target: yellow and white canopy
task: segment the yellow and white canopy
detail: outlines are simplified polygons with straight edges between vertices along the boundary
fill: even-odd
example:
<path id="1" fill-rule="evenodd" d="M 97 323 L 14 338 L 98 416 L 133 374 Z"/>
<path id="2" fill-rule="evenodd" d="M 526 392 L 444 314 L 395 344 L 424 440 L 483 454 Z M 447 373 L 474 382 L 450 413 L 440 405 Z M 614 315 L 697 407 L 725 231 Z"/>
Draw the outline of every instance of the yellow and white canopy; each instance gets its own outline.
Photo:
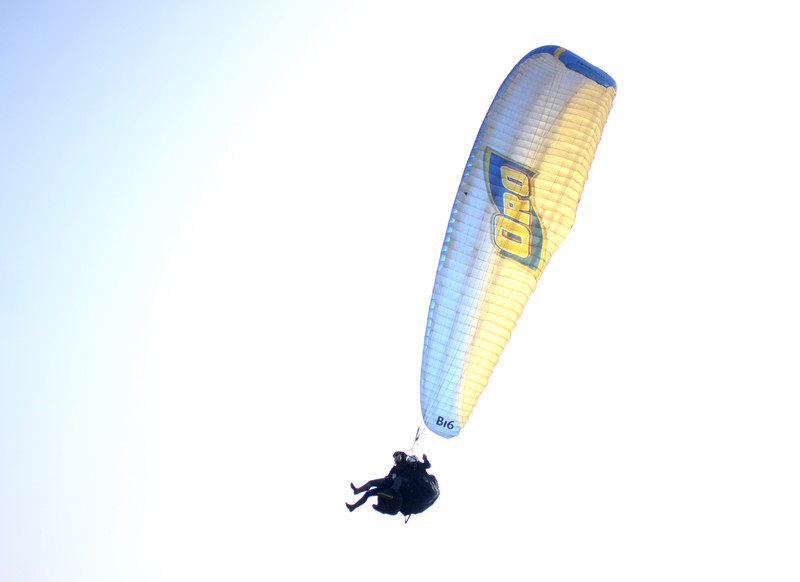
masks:
<path id="1" fill-rule="evenodd" d="M 457 435 L 468 419 L 545 266 L 573 224 L 579 199 L 617 88 L 612 77 L 563 48 L 548 46 L 534 50 L 521 60 L 503 82 L 483 122 L 465 168 L 447 228 L 430 305 L 421 370 L 421 408 L 426 427 L 447 439 Z"/>

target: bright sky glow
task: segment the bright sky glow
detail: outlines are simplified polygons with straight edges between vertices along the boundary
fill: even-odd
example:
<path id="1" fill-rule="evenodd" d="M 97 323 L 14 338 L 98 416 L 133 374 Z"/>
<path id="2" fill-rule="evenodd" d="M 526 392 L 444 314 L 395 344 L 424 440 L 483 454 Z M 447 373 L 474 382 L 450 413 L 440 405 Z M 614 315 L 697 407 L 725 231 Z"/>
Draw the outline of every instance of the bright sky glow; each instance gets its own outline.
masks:
<path id="1" fill-rule="evenodd" d="M 799 416 L 797 214 L 796 26 L 787 4 L 769 0 L 743 11 L 721 3 L 680 1 L 661 8 L 625 3 L 443 2 L 137 2 L 121 8 L 93 2 L 4 2 L 0 14 L 0 580 L 93 581 L 230 580 L 409 579 L 397 556 L 430 580 L 795 581 L 800 575 Z M 551 261 L 467 428 L 452 442 L 426 435 L 421 443 L 443 488 L 438 504 L 406 525 L 365 508 L 349 514 L 350 486 L 387 473 L 393 451 L 411 446 L 418 423 L 419 368 L 428 303 L 446 222 L 466 158 L 489 103 L 506 74 L 531 49 L 548 43 L 564 46 L 613 75 L 619 88 L 571 233 Z"/>

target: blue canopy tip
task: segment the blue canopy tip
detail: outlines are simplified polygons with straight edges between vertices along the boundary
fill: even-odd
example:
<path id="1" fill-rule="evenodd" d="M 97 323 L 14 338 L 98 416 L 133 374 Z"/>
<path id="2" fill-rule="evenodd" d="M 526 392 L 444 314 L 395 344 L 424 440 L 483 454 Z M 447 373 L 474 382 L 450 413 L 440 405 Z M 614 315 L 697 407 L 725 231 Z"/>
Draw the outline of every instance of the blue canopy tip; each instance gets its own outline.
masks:
<path id="1" fill-rule="evenodd" d="M 554 45 L 546 45 L 533 50 L 526 56 L 530 56 L 541 53 L 547 53 L 556 57 L 569 69 L 579 73 L 603 86 L 616 88 L 616 82 L 610 75 L 565 48 Z"/>

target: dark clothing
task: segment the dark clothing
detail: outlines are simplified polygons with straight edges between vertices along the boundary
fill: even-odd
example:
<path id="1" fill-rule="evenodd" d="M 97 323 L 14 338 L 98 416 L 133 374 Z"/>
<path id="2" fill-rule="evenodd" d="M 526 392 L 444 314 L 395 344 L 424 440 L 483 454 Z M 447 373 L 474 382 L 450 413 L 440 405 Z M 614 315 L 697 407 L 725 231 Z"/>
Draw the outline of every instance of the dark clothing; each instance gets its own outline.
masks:
<path id="1" fill-rule="evenodd" d="M 415 456 L 406 456 L 400 461 L 395 464 L 390 471 L 387 477 L 394 479 L 398 477 L 402 477 L 407 479 L 411 478 L 421 471 L 424 471 L 431 467 L 431 464 L 425 455 L 423 455 L 423 461 L 419 461 Z"/>
<path id="2" fill-rule="evenodd" d="M 415 461 L 412 461 L 405 457 L 403 460 L 395 464 L 390 471 L 388 476 L 394 479 L 399 477 L 404 478 L 409 478 L 412 474 L 414 470 Z"/>
<path id="3" fill-rule="evenodd" d="M 426 469 L 430 467 L 429 463 L 418 463 L 413 463 L 414 467 L 410 478 L 401 477 L 395 480 L 394 484 L 400 484 L 395 494 L 394 485 L 386 492 L 378 493 L 378 502 L 372 507 L 377 511 L 387 514 L 394 515 L 398 513 L 408 516 L 412 514 L 423 512 L 435 502 L 439 495 L 439 489 L 438 482 L 435 476 L 427 473 Z"/>
<path id="4" fill-rule="evenodd" d="M 401 459 L 397 460 L 387 476 L 381 479 L 375 479 L 358 488 L 351 484 L 354 493 L 366 492 L 355 504 L 346 504 L 351 511 L 363 504 L 370 496 L 378 496 L 378 502 L 372 507 L 379 512 L 393 515 L 399 512 L 408 515 L 421 512 L 428 508 L 435 501 L 439 494 L 438 483 L 435 476 L 427 474 L 427 470 L 431 465 L 426 455 L 421 462 L 415 457 L 409 457 L 403 453 L 397 452 Z"/>
<path id="5" fill-rule="evenodd" d="M 389 488 L 391 484 L 389 477 L 382 477 L 384 478 L 375 479 L 367 482 L 361 489 L 367 490 L 375 488 L 379 490 L 383 490 Z"/>

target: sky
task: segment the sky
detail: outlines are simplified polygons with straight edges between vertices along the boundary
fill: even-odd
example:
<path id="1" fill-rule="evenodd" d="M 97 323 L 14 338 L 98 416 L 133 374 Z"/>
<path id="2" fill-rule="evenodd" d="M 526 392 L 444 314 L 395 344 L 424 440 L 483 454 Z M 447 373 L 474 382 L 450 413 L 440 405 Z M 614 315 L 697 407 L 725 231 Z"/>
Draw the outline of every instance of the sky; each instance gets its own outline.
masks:
<path id="1" fill-rule="evenodd" d="M 703 0 L 646 5 L 623 2 L 461 2 L 272 1 L 100 3 L 4 0 L 0 13 L 0 580 L 59 581 L 385 579 L 586 581 L 797 580 L 800 575 L 800 422 L 798 242 L 793 220 L 798 216 L 797 34 L 787 4 L 769 0 L 741 8 Z M 394 450 L 411 448 L 421 418 L 418 406 L 419 367 L 431 288 L 453 197 L 480 123 L 505 74 L 530 50 L 549 43 L 564 46 L 614 76 L 619 88 L 570 234 L 552 259 L 468 424 L 456 440 L 424 434 L 413 450 L 427 454 L 443 491 L 434 507 L 408 521 L 344 507 L 353 498 L 349 486 L 386 474 Z"/>

